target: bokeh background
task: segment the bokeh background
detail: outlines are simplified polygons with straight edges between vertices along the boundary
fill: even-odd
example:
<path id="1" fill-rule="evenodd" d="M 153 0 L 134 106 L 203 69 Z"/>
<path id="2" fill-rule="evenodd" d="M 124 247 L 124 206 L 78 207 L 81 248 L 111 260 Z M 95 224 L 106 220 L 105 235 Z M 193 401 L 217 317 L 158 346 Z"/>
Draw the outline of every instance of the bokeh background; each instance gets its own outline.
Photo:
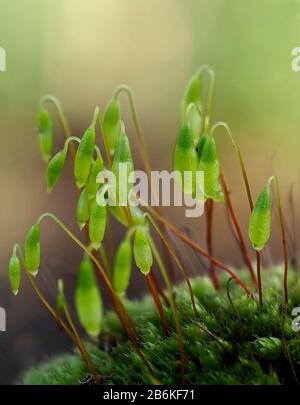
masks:
<path id="1" fill-rule="evenodd" d="M 144 0 L 0 0 L 0 45 L 7 51 L 7 72 L 0 72 L 0 241 L 0 305 L 7 311 L 7 331 L 0 334 L 0 384 L 16 382 L 23 370 L 71 347 L 68 339 L 64 337 L 39 303 L 23 277 L 21 290 L 17 298 L 13 298 L 7 282 L 7 264 L 14 241 L 22 242 L 28 229 L 41 212 L 50 211 L 56 213 L 77 233 L 75 214 L 76 194 L 69 165 L 58 186 L 49 196 L 46 192 L 45 169 L 37 148 L 36 123 L 38 99 L 45 93 L 55 94 L 62 102 L 74 135 L 82 134 L 89 122 L 95 105 L 105 106 L 116 86 L 123 83 L 129 84 L 133 89 L 152 164 L 155 169 L 171 169 L 174 142 L 179 126 L 179 106 L 184 87 L 190 75 L 202 64 L 210 64 L 215 70 L 217 78 L 212 121 L 223 120 L 229 123 L 244 155 L 254 195 L 261 189 L 270 174 L 279 174 L 287 221 L 298 225 L 298 221 L 291 214 L 288 198 L 292 189 L 296 210 L 299 204 L 300 98 L 300 74 L 291 70 L 291 49 L 300 45 L 300 2 L 296 0 Z M 54 300 L 56 278 L 63 275 L 69 299 L 73 301 L 73 287 L 81 254 L 59 229 L 49 223 L 43 227 L 42 244 L 43 255 L 39 283 L 49 300 Z M 246 235 L 248 206 L 236 157 L 227 137 L 220 132 L 217 143 L 223 167 L 230 186 L 232 198 Z M 243 263 L 229 229 L 224 206 L 217 206 L 214 228 L 215 256 L 232 265 L 239 266 Z M 170 209 L 165 212 L 181 228 L 186 227 L 198 242 L 205 245 L 204 218 L 186 221 L 183 212 L 175 213 Z M 187 254 L 179 244 L 178 248 L 191 271 L 205 271 L 204 267 L 191 252 Z M 130 287 L 129 296 L 140 296 L 145 289 L 144 280 L 137 274 Z M 281 260 L 277 224 L 270 245 L 273 262 Z M 125 97 L 122 102 L 128 133 L 135 136 Z M 62 145 L 63 136 L 60 124 L 56 122 L 56 148 Z M 120 238 L 120 228 L 114 228 L 115 237 Z M 137 168 L 141 166 L 137 157 Z"/>

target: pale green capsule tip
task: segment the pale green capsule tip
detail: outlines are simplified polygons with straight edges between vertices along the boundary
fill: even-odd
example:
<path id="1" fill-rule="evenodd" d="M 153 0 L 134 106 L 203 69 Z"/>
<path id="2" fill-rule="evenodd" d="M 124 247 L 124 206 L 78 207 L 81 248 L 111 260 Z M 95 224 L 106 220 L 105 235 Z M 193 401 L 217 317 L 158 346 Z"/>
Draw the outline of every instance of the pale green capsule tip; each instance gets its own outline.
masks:
<path id="1" fill-rule="evenodd" d="M 101 243 L 93 242 L 92 241 L 92 246 L 94 250 L 98 251 L 100 249 L 101 245 Z"/>
<path id="2" fill-rule="evenodd" d="M 14 289 L 16 290 L 12 290 L 13 293 L 16 297 L 19 291 L 19 289 Z"/>
<path id="3" fill-rule="evenodd" d="M 86 223 L 87 222 L 78 222 L 79 229 L 81 230 L 85 227 Z"/>
<path id="4" fill-rule="evenodd" d="M 28 273 L 34 277 L 36 277 L 38 273 L 38 269 L 34 270 L 28 270 Z"/>

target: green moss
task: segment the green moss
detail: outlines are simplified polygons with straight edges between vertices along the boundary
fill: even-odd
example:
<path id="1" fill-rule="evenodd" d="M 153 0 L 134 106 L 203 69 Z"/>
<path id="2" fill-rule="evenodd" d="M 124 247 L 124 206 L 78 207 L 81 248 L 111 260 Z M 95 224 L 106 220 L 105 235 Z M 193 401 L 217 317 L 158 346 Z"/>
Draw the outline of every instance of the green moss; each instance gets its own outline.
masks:
<path id="1" fill-rule="evenodd" d="M 284 327 L 284 342 L 282 338 L 282 318 L 281 305 L 283 301 L 282 280 L 282 267 L 265 272 L 263 287 L 264 306 L 259 307 L 256 294 L 252 300 L 246 297 L 242 289 L 233 282 L 230 285 L 230 296 L 234 307 L 228 298 L 226 286 L 228 278 L 222 278 L 222 289 L 216 292 L 208 278 L 198 278 L 193 281 L 193 287 L 200 316 L 196 320 L 185 284 L 177 288 L 176 299 L 180 314 L 184 341 L 186 379 L 188 384 L 289 384 L 294 382 L 291 364 L 287 359 L 287 349 L 295 370 L 300 377 L 300 335 L 293 331 L 291 325 L 292 319 L 290 315 L 293 307 L 300 305 L 299 288 L 296 272 L 290 271 L 289 284 L 290 300 Z M 141 336 L 141 347 L 157 378 L 163 384 L 180 383 L 180 367 L 177 337 L 175 332 L 170 336 L 166 337 L 159 317 L 150 297 L 146 296 L 141 302 L 123 301 Z M 103 332 L 99 346 L 89 343 L 88 348 L 99 374 L 105 377 L 105 382 L 111 384 L 143 384 L 150 383 L 148 375 L 123 332 L 117 317 L 113 312 L 108 312 L 104 320 Z M 88 372 L 79 355 L 75 353 L 56 358 L 43 365 L 28 371 L 23 378 L 23 384 L 78 384 L 86 380 Z M 171 311 L 165 307 L 167 318 L 174 331 L 175 327 Z M 246 274 L 239 272 L 242 278 L 249 282 Z"/>

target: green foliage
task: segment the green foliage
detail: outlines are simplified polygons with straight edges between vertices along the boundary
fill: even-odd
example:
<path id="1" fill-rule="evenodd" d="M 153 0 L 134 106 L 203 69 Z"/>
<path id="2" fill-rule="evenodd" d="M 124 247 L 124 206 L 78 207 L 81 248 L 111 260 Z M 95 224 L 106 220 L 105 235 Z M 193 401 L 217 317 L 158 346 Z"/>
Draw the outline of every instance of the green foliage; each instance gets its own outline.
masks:
<path id="1" fill-rule="evenodd" d="M 93 248 L 97 251 L 100 247 L 105 233 L 107 218 L 107 208 L 98 204 L 96 198 L 92 199 L 90 208 L 89 229 L 89 235 Z"/>
<path id="2" fill-rule="evenodd" d="M 118 99 L 113 98 L 109 102 L 106 108 L 105 115 L 104 113 L 103 128 L 106 143 L 112 156 L 114 154 L 120 131 L 119 127 L 120 115 L 120 107 Z"/>
<path id="3" fill-rule="evenodd" d="M 38 272 L 40 264 L 40 227 L 38 223 L 33 225 L 26 236 L 24 252 L 25 252 L 25 261 L 26 269 L 31 275 L 36 276 Z"/>
<path id="4" fill-rule="evenodd" d="M 254 249 L 259 250 L 263 249 L 268 240 L 270 236 L 271 220 L 271 198 L 270 194 L 269 183 L 268 183 L 261 192 L 258 197 L 257 201 L 253 210 L 250 217 L 249 224 L 249 228 L 248 233 Z"/>
<path id="5" fill-rule="evenodd" d="M 88 257 L 84 257 L 80 265 L 76 288 L 75 300 L 77 312 L 81 323 L 89 335 L 95 337 L 100 333 L 102 316 L 102 301 L 95 276 L 93 265 Z"/>
<path id="6" fill-rule="evenodd" d="M 82 230 L 89 218 L 89 203 L 87 194 L 86 189 L 83 189 L 80 196 L 78 200 L 76 213 L 76 217 L 79 228 Z"/>
<path id="7" fill-rule="evenodd" d="M 131 273 L 132 259 L 132 249 L 131 242 L 127 237 L 121 243 L 118 248 L 115 258 L 114 264 L 113 279 L 113 285 L 116 292 L 121 299 L 125 293 L 128 286 Z"/>
<path id="8" fill-rule="evenodd" d="M 189 123 L 185 122 L 182 126 L 179 135 L 175 148 L 174 157 L 174 170 L 179 172 L 180 176 L 175 177 L 177 182 L 183 191 L 188 194 L 195 194 L 195 175 L 198 166 L 198 162 L 197 153 L 194 146 L 194 141 L 191 127 Z M 185 174 L 190 176 L 185 178 Z"/>
<path id="9" fill-rule="evenodd" d="M 12 291 L 14 295 L 17 295 L 19 290 L 21 278 L 21 265 L 18 257 L 16 253 L 16 246 L 13 251 L 12 255 L 9 261 L 9 270 L 8 268 L 9 274 L 9 278 Z"/>
<path id="10" fill-rule="evenodd" d="M 176 301 L 180 310 L 186 360 L 186 376 L 188 384 L 289 384 L 294 383 L 292 371 L 283 349 L 281 325 L 282 320 L 280 306 L 283 298 L 280 286 L 281 268 L 276 268 L 263 280 L 269 286 L 265 290 L 265 303 L 262 308 L 252 299 L 247 298 L 238 285 L 231 283 L 230 292 L 234 308 L 228 298 L 226 289 L 227 277 L 222 278 L 222 289 L 217 294 L 208 278 L 196 278 L 192 283 L 199 311 L 199 317 L 196 325 L 188 293 L 185 286 L 179 287 L 176 292 Z M 178 360 L 178 348 L 173 317 L 169 309 L 165 307 L 166 314 L 173 331 L 169 337 L 165 335 L 159 316 L 150 297 L 146 296 L 142 301 L 124 301 L 126 309 L 137 326 L 140 334 L 143 353 L 151 365 L 159 381 L 164 384 L 174 384 L 180 382 L 180 370 Z M 100 375 L 107 377 L 107 383 L 116 384 L 146 384 L 150 382 L 142 364 L 132 348 L 131 344 L 126 338 L 115 312 L 108 312 L 103 320 L 103 336 L 98 347 L 90 344 L 89 351 Z M 23 384 L 78 384 L 84 380 L 88 372 L 78 353 L 57 358 L 25 374 Z M 290 314 L 293 305 L 299 304 L 295 280 L 297 276 L 294 272 L 290 278 L 290 304 L 285 322 L 286 327 L 285 337 L 290 356 L 299 376 L 300 370 L 300 346 L 298 334 L 290 330 L 291 319 Z M 243 272 L 243 278 L 247 278 Z"/>
<path id="11" fill-rule="evenodd" d="M 153 263 L 153 259 L 152 252 L 149 241 L 148 231 L 143 227 L 139 227 L 136 231 L 134 238 L 134 256 L 135 262 L 137 266 L 144 275 L 147 275 L 150 271 Z"/>
<path id="12" fill-rule="evenodd" d="M 63 171 L 67 154 L 67 148 L 63 148 L 62 150 L 56 153 L 50 161 L 47 168 L 47 178 L 48 192 L 50 192 L 59 180 Z"/>
<path id="13" fill-rule="evenodd" d="M 46 162 L 51 158 L 53 149 L 54 139 L 53 129 L 53 125 L 51 117 L 49 113 L 45 108 L 41 108 L 39 112 L 38 119 L 38 138 L 40 150 L 43 158 Z"/>
<path id="14" fill-rule="evenodd" d="M 98 114 L 98 110 L 96 107 L 94 114 L 93 120 L 89 127 L 85 132 L 79 144 L 75 158 L 74 167 L 74 174 L 76 182 L 78 188 L 82 188 L 86 183 L 88 179 L 91 167 L 93 160 L 93 156 L 96 140 L 96 133 L 95 129 L 96 121 Z"/>

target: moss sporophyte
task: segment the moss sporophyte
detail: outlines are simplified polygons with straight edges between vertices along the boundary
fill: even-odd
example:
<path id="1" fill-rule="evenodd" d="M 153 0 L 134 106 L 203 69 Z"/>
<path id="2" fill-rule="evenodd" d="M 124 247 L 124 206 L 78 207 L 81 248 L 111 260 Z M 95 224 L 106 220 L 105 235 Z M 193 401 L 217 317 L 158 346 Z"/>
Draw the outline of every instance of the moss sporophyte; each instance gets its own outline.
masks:
<path id="1" fill-rule="evenodd" d="M 254 203 L 243 157 L 228 125 L 222 121 L 211 125 L 211 112 L 216 76 L 211 68 L 204 66 L 193 75 L 186 88 L 181 105 L 181 121 L 178 137 L 174 144 L 173 164 L 177 174 L 177 183 L 184 195 L 204 204 L 206 220 L 206 249 L 168 220 L 158 203 L 157 195 L 151 198 L 152 206 L 147 204 L 133 183 L 134 161 L 131 135 L 126 132 L 121 105 L 121 95 L 127 95 L 139 149 L 147 178 L 151 177 L 152 171 L 132 92 L 128 86 L 119 86 L 112 95 L 104 113 L 96 106 L 91 123 L 81 137 L 74 137 L 59 100 L 48 94 L 41 99 L 38 120 L 38 140 L 42 157 L 47 163 L 46 176 L 48 191 L 53 191 L 62 176 L 67 159 L 72 158 L 74 180 L 78 197 L 75 207 L 77 223 L 83 236 L 79 238 L 56 216 L 50 213 L 41 215 L 27 233 L 23 249 L 18 243 L 14 246 L 8 267 L 9 278 L 12 292 L 16 295 L 21 287 L 21 273 L 22 267 L 38 299 L 76 346 L 80 355 L 66 356 L 40 369 L 41 373 L 33 371 L 25 376 L 24 382 L 79 383 L 88 373 L 96 384 L 108 378 L 110 383 L 242 383 L 265 384 L 298 382 L 300 367 L 299 337 L 291 331 L 289 320 L 294 306 L 300 303 L 300 290 L 295 262 L 293 267 L 289 265 L 287 245 L 289 237 L 281 203 L 278 178 L 272 175 Z M 69 303 L 64 291 L 64 273 L 58 279 L 56 303 L 49 302 L 39 287 L 39 276 L 42 253 L 41 241 L 42 223 L 47 220 L 54 222 L 82 251 L 83 257 L 79 265 L 73 302 Z M 248 240 L 239 222 L 219 156 L 216 133 L 219 128 L 224 129 L 237 155 L 250 211 L 249 215 Z M 224 204 L 245 265 L 245 271 L 235 271 L 214 256 L 214 208 L 216 204 Z M 261 253 L 271 236 L 272 200 L 273 185 L 283 253 L 283 265 L 268 273 L 261 268 Z M 179 255 L 175 237 L 208 261 L 208 272 L 211 280 L 204 276 L 191 278 L 185 255 Z M 142 272 L 142 280 L 149 290 L 149 298 L 139 302 L 130 301 L 125 297 L 134 271 Z M 66 138 L 62 147 L 54 153 L 55 135 L 50 105 L 54 106 Z M 115 246 L 112 218 L 123 226 L 124 233 Z M 69 309 L 71 305 L 75 307 L 79 322 L 88 337 L 83 340 Z M 114 312 L 103 310 L 102 291 L 108 296 Z M 107 351 L 103 347 L 108 336 L 117 340 L 119 344 Z M 200 198 L 198 194 L 197 175 L 201 171 L 204 175 Z M 105 172 L 113 174 L 117 186 L 115 190 L 105 176 Z M 256 257 L 256 272 L 251 259 L 253 251 Z M 68 373 L 60 373 L 63 366 L 67 366 Z M 185 283 L 179 285 L 180 277 Z"/>

